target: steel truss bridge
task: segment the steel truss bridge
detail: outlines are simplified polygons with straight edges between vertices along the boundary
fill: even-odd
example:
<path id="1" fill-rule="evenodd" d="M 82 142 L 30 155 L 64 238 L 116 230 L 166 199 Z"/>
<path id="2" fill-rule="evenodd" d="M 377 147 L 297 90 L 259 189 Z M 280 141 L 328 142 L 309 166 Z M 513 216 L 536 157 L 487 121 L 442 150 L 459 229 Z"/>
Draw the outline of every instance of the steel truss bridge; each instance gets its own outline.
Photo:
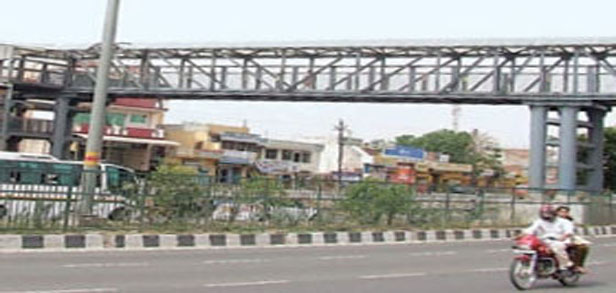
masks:
<path id="1" fill-rule="evenodd" d="M 541 187 L 545 184 L 546 162 L 546 147 L 559 146 L 559 188 L 570 189 L 576 188 L 576 170 L 587 170 L 589 180 L 587 187 L 597 190 L 601 188 L 602 173 L 600 156 L 603 152 L 603 117 L 616 101 L 616 39 L 597 39 L 563 40 L 549 39 L 545 40 L 457 41 L 417 41 L 403 42 L 389 41 L 361 44 L 344 43 L 328 44 L 202 46 L 148 46 L 118 45 L 110 74 L 110 97 L 129 96 L 186 100 L 192 99 L 270 101 L 473 104 L 508 105 L 528 105 L 531 109 L 531 187 Z M 61 105 L 68 105 L 73 101 L 91 99 L 99 55 L 98 46 L 82 49 L 53 49 L 12 46 L 0 46 L 0 79 L 11 94 L 10 100 L 54 100 Z M 546 140 L 548 125 L 560 127 L 560 140 Z M 586 162 L 578 162 L 575 155 L 578 147 L 588 148 L 591 154 Z M 582 144 L 576 142 L 578 128 L 588 129 L 589 142 Z M 558 112 L 559 119 L 547 119 L 549 112 Z M 10 135 L 3 130 L 4 141 Z"/>
<path id="2" fill-rule="evenodd" d="M 111 94 L 161 97 L 167 99 L 214 99 L 292 101 L 439 103 L 496 104 L 520 104 L 530 101 L 586 101 L 608 104 L 614 103 L 616 91 L 616 39 L 611 42 L 596 40 L 586 43 L 577 43 L 569 41 L 541 43 L 509 41 L 510 45 L 491 44 L 475 45 L 461 42 L 448 45 L 426 42 L 380 46 L 341 45 L 331 46 L 318 45 L 261 47 L 257 46 L 136 48 L 119 45 L 110 76 L 112 82 Z M 1 63 L 0 78 L 8 79 L 27 96 L 53 97 L 57 95 L 91 96 L 98 60 L 98 48 L 57 50 L 24 48 L 16 47 L 13 57 Z"/>

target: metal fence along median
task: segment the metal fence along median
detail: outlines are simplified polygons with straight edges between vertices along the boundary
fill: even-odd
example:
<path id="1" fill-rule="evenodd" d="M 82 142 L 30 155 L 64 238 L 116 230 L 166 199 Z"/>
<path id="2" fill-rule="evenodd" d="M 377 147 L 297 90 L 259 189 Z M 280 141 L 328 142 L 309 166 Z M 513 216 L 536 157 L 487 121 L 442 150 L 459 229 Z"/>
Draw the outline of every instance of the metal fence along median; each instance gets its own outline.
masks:
<path id="1" fill-rule="evenodd" d="M 541 203 L 551 202 L 557 205 L 569 205 L 578 222 L 589 224 L 610 224 L 616 221 L 613 194 L 599 195 L 581 191 L 568 191 L 551 189 L 533 190 L 526 189 L 435 186 L 429 188 L 430 192 L 418 192 L 416 186 L 373 181 L 343 182 L 313 178 L 283 180 L 257 177 L 249 178 L 237 178 L 231 183 L 218 183 L 216 177 L 155 173 L 139 179 L 126 172 L 120 172 L 111 166 L 97 172 L 98 183 L 94 194 L 87 194 L 81 183 L 83 172 L 79 167 L 58 170 L 48 167 L 30 168 L 1 166 L 0 171 L 0 230 L 6 232 L 30 231 L 55 232 L 94 229 L 117 231 L 254 231 L 277 230 L 281 231 L 382 229 L 395 228 L 409 229 L 440 228 L 457 228 L 487 226 L 509 226 L 525 224 L 536 216 L 536 210 Z M 87 195 L 94 197 L 92 219 L 86 223 L 78 221 L 75 212 L 80 199 Z"/>

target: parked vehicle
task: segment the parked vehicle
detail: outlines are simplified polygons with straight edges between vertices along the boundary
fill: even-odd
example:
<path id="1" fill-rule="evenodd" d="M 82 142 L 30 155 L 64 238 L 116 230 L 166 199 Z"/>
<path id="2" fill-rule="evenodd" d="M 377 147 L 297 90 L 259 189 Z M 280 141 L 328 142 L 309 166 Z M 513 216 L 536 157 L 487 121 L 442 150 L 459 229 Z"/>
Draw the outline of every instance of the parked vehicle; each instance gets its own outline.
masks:
<path id="1" fill-rule="evenodd" d="M 510 280 L 515 287 L 519 290 L 526 290 L 531 288 L 538 279 L 553 279 L 558 281 L 565 286 L 571 286 L 578 282 L 581 274 L 573 270 L 560 271 L 558 261 L 547 245 L 540 239 L 533 235 L 525 235 L 516 240 L 513 250 L 516 255 L 510 266 Z"/>
<path id="2" fill-rule="evenodd" d="M 82 179 L 83 169 L 83 163 L 79 161 L 63 161 L 49 155 L 44 155 L 24 153 L 0 152 L 0 219 L 7 217 L 29 217 L 35 214 L 49 218 L 58 218 L 63 215 L 67 207 L 74 208 L 74 203 L 85 193 Z M 118 165 L 103 163 L 97 173 L 97 185 L 95 189 L 93 213 L 97 216 L 111 219 L 116 218 L 125 211 L 126 198 L 121 195 L 121 189 L 128 184 L 136 184 L 136 178 L 133 170 Z"/>

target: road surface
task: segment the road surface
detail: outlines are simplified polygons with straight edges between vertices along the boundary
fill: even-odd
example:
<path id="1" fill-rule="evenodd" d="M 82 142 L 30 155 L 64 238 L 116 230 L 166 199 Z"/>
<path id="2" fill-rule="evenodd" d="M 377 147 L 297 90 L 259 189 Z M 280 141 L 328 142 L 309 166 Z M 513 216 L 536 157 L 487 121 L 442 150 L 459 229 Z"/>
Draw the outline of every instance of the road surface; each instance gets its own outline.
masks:
<path id="1" fill-rule="evenodd" d="M 111 251 L 87 252 L 34 252 L 10 254 L 0 254 L 0 293 L 83 293 L 106 292 L 266 292 L 321 292 L 383 293 L 389 292 L 515 292 L 508 280 L 507 269 L 512 256 L 509 248 L 511 243 L 507 241 L 482 242 L 346 246 L 286 248 L 252 248 L 193 250 Z M 577 287 L 567 289 L 566 292 L 616 292 L 616 238 L 593 239 L 594 245 L 589 258 L 591 273 L 583 278 Z M 558 282 L 543 279 L 532 292 L 563 292 L 563 287 Z"/>

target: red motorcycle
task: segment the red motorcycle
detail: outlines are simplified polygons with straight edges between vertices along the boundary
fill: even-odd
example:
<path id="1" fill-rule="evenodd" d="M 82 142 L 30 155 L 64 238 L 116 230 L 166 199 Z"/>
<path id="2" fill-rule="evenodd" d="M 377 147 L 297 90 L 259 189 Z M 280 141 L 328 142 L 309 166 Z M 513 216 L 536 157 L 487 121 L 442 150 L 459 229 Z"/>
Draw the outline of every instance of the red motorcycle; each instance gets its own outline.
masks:
<path id="1" fill-rule="evenodd" d="M 524 235 L 516 240 L 513 250 L 516 255 L 510 267 L 510 279 L 513 285 L 519 290 L 526 290 L 531 288 L 538 279 L 544 279 L 551 278 L 557 280 L 564 286 L 571 286 L 578 282 L 581 274 L 573 270 L 560 271 L 558 261 L 554 254 L 546 244 L 540 239 L 533 235 Z M 570 255 L 575 251 L 569 250 Z"/>

